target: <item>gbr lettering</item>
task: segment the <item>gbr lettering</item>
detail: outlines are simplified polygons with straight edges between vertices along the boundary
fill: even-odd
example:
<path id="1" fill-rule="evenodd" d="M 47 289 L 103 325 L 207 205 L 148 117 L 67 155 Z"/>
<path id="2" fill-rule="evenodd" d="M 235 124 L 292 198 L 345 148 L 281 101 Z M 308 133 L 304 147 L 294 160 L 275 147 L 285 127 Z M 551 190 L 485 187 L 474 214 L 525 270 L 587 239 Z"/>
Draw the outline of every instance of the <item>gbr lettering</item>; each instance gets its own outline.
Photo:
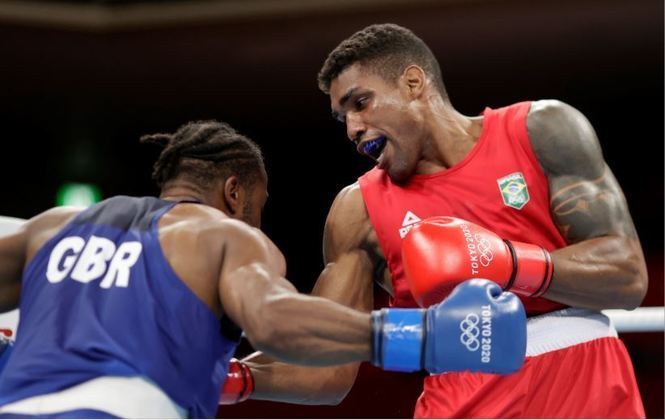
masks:
<path id="1" fill-rule="evenodd" d="M 136 263 L 142 251 L 142 244 L 137 241 L 129 241 L 121 243 L 118 247 L 108 239 L 92 235 L 86 242 L 83 238 L 76 236 L 65 237 L 56 244 L 49 257 L 46 276 L 49 283 L 59 283 L 68 276 L 74 280 L 86 284 L 101 278 L 100 287 L 108 289 L 112 286 L 127 288 L 129 283 L 131 267 Z"/>

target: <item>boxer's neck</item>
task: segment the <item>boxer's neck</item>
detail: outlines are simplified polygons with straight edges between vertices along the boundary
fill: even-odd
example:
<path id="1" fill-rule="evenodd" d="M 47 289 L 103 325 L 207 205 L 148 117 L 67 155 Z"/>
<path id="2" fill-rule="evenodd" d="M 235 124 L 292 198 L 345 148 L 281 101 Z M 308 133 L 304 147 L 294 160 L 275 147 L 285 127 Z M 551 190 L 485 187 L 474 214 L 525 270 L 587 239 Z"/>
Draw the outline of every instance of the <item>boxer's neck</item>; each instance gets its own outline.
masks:
<path id="1" fill-rule="evenodd" d="M 160 199 L 171 201 L 186 202 L 193 202 L 211 205 L 213 204 L 209 198 L 210 194 L 206 193 L 196 186 L 189 182 L 183 181 L 175 181 L 168 183 L 164 186 L 160 195 Z"/>

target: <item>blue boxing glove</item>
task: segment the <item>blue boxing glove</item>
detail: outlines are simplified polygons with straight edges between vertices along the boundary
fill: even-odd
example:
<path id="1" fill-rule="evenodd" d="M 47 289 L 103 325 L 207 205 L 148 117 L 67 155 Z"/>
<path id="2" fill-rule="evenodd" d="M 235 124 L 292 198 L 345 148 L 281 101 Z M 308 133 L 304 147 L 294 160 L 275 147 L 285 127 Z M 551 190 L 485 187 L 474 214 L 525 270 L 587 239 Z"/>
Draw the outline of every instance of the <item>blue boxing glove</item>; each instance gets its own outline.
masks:
<path id="1" fill-rule="evenodd" d="M 515 372 L 523 365 L 526 349 L 526 313 L 518 297 L 510 292 L 503 292 L 500 286 L 488 280 L 474 279 L 459 284 L 445 300 L 426 309 L 384 309 L 372 312 L 373 334 L 373 363 L 387 370 L 410 371 L 425 369 L 431 373 L 440 373 L 450 371 L 472 371 L 505 374 Z"/>

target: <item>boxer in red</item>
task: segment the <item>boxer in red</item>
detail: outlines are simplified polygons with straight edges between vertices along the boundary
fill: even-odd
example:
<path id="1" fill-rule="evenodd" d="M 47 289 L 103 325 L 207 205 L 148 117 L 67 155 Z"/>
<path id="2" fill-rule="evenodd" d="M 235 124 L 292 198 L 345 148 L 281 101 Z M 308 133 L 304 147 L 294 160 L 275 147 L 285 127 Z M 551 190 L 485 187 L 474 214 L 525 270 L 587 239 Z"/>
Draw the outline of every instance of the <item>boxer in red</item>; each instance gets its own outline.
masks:
<path id="1" fill-rule="evenodd" d="M 44 212 L 25 222 L 17 231 L 0 236 L 0 311 L 20 307 L 21 317 L 15 345 L 0 339 L 0 418 L 203 418 L 215 416 L 221 383 L 226 382 L 229 364 L 242 332 L 253 345 L 282 360 L 312 366 L 367 360 L 386 370 L 443 372 L 467 370 L 507 374 L 523 366 L 526 343 L 526 314 L 517 296 L 488 280 L 476 279 L 459 284 L 448 298 L 426 310 L 386 308 L 367 314 L 324 299 L 299 294 L 285 277 L 286 263 L 280 250 L 260 231 L 262 209 L 267 199 L 267 176 L 259 148 L 224 122 L 202 121 L 185 124 L 176 133 L 145 136 L 142 140 L 163 147 L 152 174 L 161 189 L 160 197 L 113 196 L 90 208 L 58 207 Z M 493 357 L 489 359 L 459 340 L 459 322 L 482 317 L 490 320 Z"/>
<path id="2" fill-rule="evenodd" d="M 345 40 L 329 54 L 319 74 L 319 86 L 330 98 L 333 116 L 346 126 L 348 136 L 360 153 L 376 161 L 376 166 L 338 194 L 327 218 L 323 249 L 327 266 L 312 292 L 368 312 L 372 307 L 372 279 L 391 294 L 391 307 L 411 307 L 442 299 L 456 283 L 474 277 L 486 277 L 519 294 L 530 316 L 527 329 L 527 361 L 516 374 L 503 376 L 463 372 L 428 376 L 415 409 L 415 417 L 490 418 L 637 418 L 645 416 L 630 359 L 612 324 L 599 310 L 607 308 L 634 308 L 639 306 L 647 290 L 646 268 L 641 247 L 622 190 L 603 158 L 598 139 L 589 121 L 576 108 L 555 100 L 527 101 L 496 109 L 486 108 L 481 115 L 469 117 L 456 111 L 447 95 L 438 62 L 425 43 L 409 30 L 393 24 L 369 26 Z M 299 392 L 310 389 L 308 401 L 330 402 L 343 397 L 354 381 L 358 365 L 313 371 L 276 364 L 249 365 L 257 383 L 253 398 L 300 402 Z"/>

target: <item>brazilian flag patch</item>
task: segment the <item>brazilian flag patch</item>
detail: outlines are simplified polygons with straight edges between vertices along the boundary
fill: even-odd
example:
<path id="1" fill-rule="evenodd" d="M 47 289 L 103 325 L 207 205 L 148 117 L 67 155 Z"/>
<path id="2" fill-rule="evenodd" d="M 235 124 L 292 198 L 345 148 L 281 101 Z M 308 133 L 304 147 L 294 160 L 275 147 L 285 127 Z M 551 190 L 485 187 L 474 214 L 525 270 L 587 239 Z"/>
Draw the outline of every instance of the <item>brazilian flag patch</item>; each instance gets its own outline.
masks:
<path id="1" fill-rule="evenodd" d="M 520 210 L 524 207 L 529 200 L 528 188 L 523 175 L 521 172 L 516 172 L 496 180 L 497 181 L 502 197 L 504 204 L 507 206 Z"/>

